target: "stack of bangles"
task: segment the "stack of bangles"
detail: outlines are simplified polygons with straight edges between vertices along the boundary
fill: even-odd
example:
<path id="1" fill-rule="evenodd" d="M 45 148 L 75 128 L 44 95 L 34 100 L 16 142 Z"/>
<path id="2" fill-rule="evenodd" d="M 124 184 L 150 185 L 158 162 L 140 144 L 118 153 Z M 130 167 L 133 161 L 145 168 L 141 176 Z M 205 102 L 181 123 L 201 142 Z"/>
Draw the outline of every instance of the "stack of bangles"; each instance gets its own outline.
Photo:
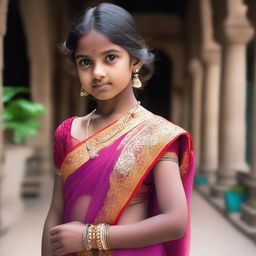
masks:
<path id="1" fill-rule="evenodd" d="M 108 232 L 109 226 L 108 224 L 100 223 L 101 224 L 94 225 L 90 224 L 86 224 L 83 233 L 83 242 L 84 248 L 88 251 L 90 251 L 96 248 L 93 248 L 93 245 L 97 245 L 97 249 L 100 250 L 110 250 L 110 247 L 108 241 Z"/>

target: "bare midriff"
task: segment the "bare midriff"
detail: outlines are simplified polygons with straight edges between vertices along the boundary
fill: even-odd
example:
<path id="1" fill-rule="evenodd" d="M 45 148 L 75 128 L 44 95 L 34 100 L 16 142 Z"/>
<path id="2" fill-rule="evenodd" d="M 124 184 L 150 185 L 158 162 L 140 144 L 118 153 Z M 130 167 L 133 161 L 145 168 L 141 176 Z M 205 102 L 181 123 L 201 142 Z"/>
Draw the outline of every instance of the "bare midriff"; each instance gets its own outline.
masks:
<path id="1" fill-rule="evenodd" d="M 118 222 L 119 225 L 134 223 L 145 219 L 148 218 L 148 209 L 149 205 L 148 200 L 143 200 L 145 201 L 136 204 L 130 205 L 128 205 L 122 214 Z"/>

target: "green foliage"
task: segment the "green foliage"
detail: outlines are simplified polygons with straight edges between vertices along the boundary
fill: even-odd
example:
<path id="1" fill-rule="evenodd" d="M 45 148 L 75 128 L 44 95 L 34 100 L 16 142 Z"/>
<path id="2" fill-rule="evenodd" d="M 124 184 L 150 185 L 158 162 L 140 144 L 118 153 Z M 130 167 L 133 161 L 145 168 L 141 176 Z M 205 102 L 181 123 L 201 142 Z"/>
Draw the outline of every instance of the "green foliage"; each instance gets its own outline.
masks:
<path id="1" fill-rule="evenodd" d="M 29 93 L 29 92 L 28 88 L 24 87 L 13 87 L 9 86 L 7 87 L 3 87 L 3 102 L 4 104 L 8 102 L 15 96 L 20 93 Z"/>
<path id="2" fill-rule="evenodd" d="M 228 191 L 236 193 L 246 193 L 246 188 L 244 186 L 240 185 L 234 185 L 236 186 L 232 186 L 232 187 L 228 189 Z"/>
<path id="3" fill-rule="evenodd" d="M 17 94 L 23 93 L 29 93 L 28 88 L 22 87 L 13 87 L 9 86 L 7 87 L 3 87 L 4 91 L 3 92 L 3 104 L 4 102 L 3 117 L 2 115 L 4 129 L 11 130 L 13 133 L 13 141 L 16 143 L 22 143 L 29 136 L 33 136 L 37 135 L 40 124 L 36 119 L 43 114 L 44 110 L 44 106 L 42 104 L 36 103 L 26 99 L 21 98 L 13 99 Z"/>

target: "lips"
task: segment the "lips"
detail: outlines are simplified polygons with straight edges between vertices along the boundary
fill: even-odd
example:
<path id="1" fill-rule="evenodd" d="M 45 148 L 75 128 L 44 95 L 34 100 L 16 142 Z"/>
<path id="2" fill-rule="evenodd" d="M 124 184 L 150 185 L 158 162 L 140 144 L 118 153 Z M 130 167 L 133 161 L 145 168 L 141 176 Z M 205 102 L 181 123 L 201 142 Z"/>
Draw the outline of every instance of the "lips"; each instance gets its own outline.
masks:
<path id="1" fill-rule="evenodd" d="M 108 86 L 112 85 L 109 83 L 105 83 L 103 84 L 98 84 L 91 86 L 94 88 L 99 88 L 107 86 Z"/>

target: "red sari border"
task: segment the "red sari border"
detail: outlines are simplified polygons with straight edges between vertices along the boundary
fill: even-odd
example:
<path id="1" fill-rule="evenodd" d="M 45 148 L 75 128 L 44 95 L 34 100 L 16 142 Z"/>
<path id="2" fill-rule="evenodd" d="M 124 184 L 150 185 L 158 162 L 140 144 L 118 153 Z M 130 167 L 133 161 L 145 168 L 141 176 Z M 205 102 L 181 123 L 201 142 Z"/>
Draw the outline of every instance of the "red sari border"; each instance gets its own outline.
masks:
<path id="1" fill-rule="evenodd" d="M 133 191 L 130 197 L 127 201 L 126 203 L 120 211 L 115 220 L 114 221 L 113 225 L 116 225 L 123 212 L 127 206 L 138 189 L 149 172 L 159 159 L 170 145 L 178 138 L 183 135 L 187 135 L 190 136 L 190 134 L 185 132 L 178 135 L 166 145 L 163 149 L 158 155 L 152 162 L 149 166 L 146 171 L 143 175 L 139 181 L 137 185 Z M 189 150 L 190 152 L 190 149 Z"/>

